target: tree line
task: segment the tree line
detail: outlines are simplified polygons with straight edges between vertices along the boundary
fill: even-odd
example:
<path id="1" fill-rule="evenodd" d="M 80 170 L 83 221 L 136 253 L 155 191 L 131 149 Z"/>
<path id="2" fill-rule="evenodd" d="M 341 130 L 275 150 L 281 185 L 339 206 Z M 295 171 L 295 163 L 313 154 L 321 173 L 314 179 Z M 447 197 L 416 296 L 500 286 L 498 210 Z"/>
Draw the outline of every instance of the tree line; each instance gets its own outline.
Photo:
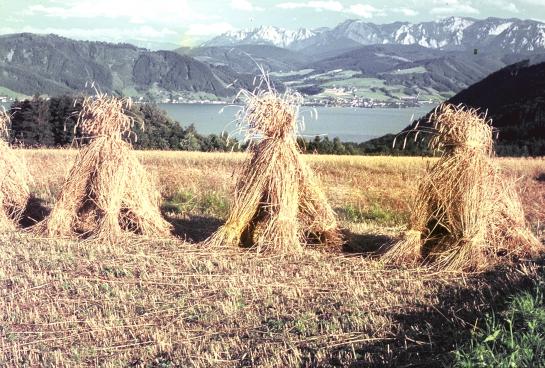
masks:
<path id="1" fill-rule="evenodd" d="M 12 104 L 9 112 L 12 116 L 11 143 L 27 147 L 69 147 L 82 136 L 75 127 L 81 106 L 81 98 L 66 95 L 47 99 L 38 96 L 22 101 L 17 101 Z M 134 104 L 128 112 L 136 122 L 134 130 L 135 136 L 128 137 L 136 149 L 158 150 L 213 151 L 239 151 L 245 149 L 245 145 L 225 134 L 200 135 L 193 125 L 183 126 L 169 117 L 166 112 L 154 104 L 146 103 L 144 104 Z M 317 136 L 312 139 L 297 139 L 302 152 L 308 153 L 342 155 L 433 155 L 428 149 L 426 139 L 415 141 L 410 137 L 389 135 L 361 143 L 343 142 L 338 138 L 332 138 Z M 499 142 L 496 147 L 497 154 L 504 156 L 535 156 L 545 153 L 545 141 L 537 139 L 534 143 L 526 140 Z"/>
<path id="2" fill-rule="evenodd" d="M 27 147 L 68 147 L 82 137 L 76 126 L 79 113 L 81 109 L 81 98 L 66 95 L 47 99 L 37 96 L 31 99 L 13 102 L 9 111 L 11 118 L 11 143 Z M 239 144 L 225 134 L 219 135 L 214 134 L 205 136 L 198 133 L 193 125 L 184 127 L 169 117 L 166 112 L 154 104 L 133 104 L 127 113 L 135 120 L 134 134 L 127 138 L 138 149 L 173 150 L 202 151 L 228 151 L 240 149 Z"/>

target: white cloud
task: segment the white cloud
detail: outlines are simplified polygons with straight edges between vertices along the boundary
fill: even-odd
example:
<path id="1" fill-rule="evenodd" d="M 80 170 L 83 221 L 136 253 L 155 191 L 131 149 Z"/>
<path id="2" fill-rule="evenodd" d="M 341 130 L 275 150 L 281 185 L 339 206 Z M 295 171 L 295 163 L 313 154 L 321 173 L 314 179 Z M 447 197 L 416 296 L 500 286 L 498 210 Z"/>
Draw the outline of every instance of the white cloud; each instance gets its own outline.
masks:
<path id="1" fill-rule="evenodd" d="M 506 3 L 502 5 L 502 9 L 503 9 L 510 12 L 519 13 L 519 9 L 517 7 L 514 3 Z"/>
<path id="2" fill-rule="evenodd" d="M 419 12 L 413 9 L 407 8 L 397 8 L 393 9 L 394 12 L 403 14 L 405 16 L 411 17 L 419 14 Z"/>
<path id="3" fill-rule="evenodd" d="M 177 35 L 177 33 L 169 29 L 165 28 L 158 29 L 149 26 L 145 26 L 128 28 L 64 28 L 48 27 L 42 28 L 31 26 L 24 27 L 15 29 L 10 27 L 0 27 L 0 34 L 7 34 L 24 32 L 42 34 L 55 34 L 74 39 L 87 40 L 105 40 L 117 42 L 125 42 L 130 39 L 141 40 L 153 39 L 156 40 L 161 40 L 167 37 Z"/>
<path id="4" fill-rule="evenodd" d="M 482 0 L 483 2 L 483 8 L 492 8 L 499 9 L 512 13 L 520 13 L 520 10 L 515 2 L 511 2 L 510 0 Z M 520 6 L 520 1 L 516 1 Z M 545 5 L 545 0 L 543 0 L 543 1 Z"/>
<path id="5" fill-rule="evenodd" d="M 475 14 L 480 14 L 479 10 L 469 3 L 469 2 L 461 0 L 435 0 L 433 3 L 439 5 L 431 9 L 430 13 L 438 15 L 446 15 Z"/>
<path id="6" fill-rule="evenodd" d="M 545 0 L 520 0 L 524 3 L 532 5 L 545 6 Z"/>
<path id="7" fill-rule="evenodd" d="M 277 7 L 285 9 L 310 8 L 319 11 L 323 10 L 334 11 L 341 12 L 345 7 L 339 2 L 337 1 L 308 1 L 303 3 L 297 2 L 288 2 L 277 4 Z"/>
<path id="8" fill-rule="evenodd" d="M 250 11 L 263 11 L 264 9 L 260 7 L 255 6 L 248 0 L 232 0 L 231 2 L 231 6 L 233 9 L 252 12 Z"/>
<path id="9" fill-rule="evenodd" d="M 351 13 L 363 18 L 370 18 L 374 16 L 378 16 L 385 15 L 384 11 L 383 11 L 372 6 L 367 4 L 355 4 L 350 6 L 347 10 L 348 13 Z"/>
<path id="10" fill-rule="evenodd" d="M 28 13 L 60 18 L 125 18 L 134 23 L 142 23 L 150 21 L 159 21 L 165 23 L 176 23 L 182 21 L 201 19 L 208 19 L 209 17 L 196 13 L 189 5 L 187 0 L 114 0 L 69 0 L 62 6 L 33 5 L 26 9 Z"/>
<path id="11" fill-rule="evenodd" d="M 194 24 L 190 25 L 186 33 L 185 34 L 189 36 L 210 36 L 220 34 L 231 31 L 236 29 L 230 24 L 226 22 L 219 22 L 221 23 Z"/>
<path id="12" fill-rule="evenodd" d="M 338 1 L 309 1 L 305 2 L 288 2 L 277 4 L 277 7 L 285 9 L 295 9 L 306 8 L 313 9 L 317 11 L 326 11 L 343 12 L 349 14 L 353 14 L 365 18 L 369 18 L 373 16 L 378 16 L 385 15 L 384 11 L 376 8 L 371 5 L 358 3 L 346 7 Z"/>
<path id="13" fill-rule="evenodd" d="M 497 4 L 500 8 L 506 11 L 514 13 L 518 13 L 520 12 L 518 8 L 515 3 L 511 2 L 503 1 L 498 1 Z M 545 5 L 545 0 L 544 3 Z"/>

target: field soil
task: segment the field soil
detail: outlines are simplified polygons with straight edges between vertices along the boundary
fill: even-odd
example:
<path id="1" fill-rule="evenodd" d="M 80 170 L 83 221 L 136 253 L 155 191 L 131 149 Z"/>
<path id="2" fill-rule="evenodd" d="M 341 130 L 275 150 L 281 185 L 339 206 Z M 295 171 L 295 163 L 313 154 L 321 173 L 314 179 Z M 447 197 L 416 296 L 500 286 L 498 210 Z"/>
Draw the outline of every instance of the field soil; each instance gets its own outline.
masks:
<path id="1" fill-rule="evenodd" d="M 241 367 L 442 366 L 450 364 L 453 352 L 480 326 L 486 313 L 503 309 L 510 295 L 532 286 L 537 273 L 542 271 L 543 260 L 525 260 L 474 274 L 385 266 L 375 252 L 382 245 L 390 243 L 405 229 L 417 183 L 433 159 L 399 157 L 305 156 L 322 180 L 324 189 L 341 220 L 347 244 L 337 248 L 310 248 L 297 255 L 260 255 L 241 249 L 210 249 L 198 244 L 218 228 L 228 213 L 236 170 L 245 156 L 237 153 L 138 152 L 139 157 L 156 180 L 163 197 L 162 213 L 173 225 L 173 236 L 163 239 L 129 238 L 115 246 L 85 240 L 45 239 L 32 234 L 30 226 L 48 213 L 77 152 L 70 150 L 22 150 L 17 152 L 28 164 L 34 179 L 31 187 L 34 198 L 27 212 L 24 231 L 0 234 L 0 366 L 35 367 Z M 545 241 L 545 159 L 498 159 L 506 175 L 516 180 L 532 231 Z"/>

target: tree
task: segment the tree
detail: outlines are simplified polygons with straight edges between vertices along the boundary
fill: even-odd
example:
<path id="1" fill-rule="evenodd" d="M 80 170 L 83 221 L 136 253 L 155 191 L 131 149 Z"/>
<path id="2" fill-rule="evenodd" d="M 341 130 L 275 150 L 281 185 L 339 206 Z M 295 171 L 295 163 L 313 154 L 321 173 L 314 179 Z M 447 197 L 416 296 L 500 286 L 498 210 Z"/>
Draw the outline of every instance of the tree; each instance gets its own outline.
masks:
<path id="1" fill-rule="evenodd" d="M 10 113 L 12 117 L 12 141 L 23 144 L 25 146 L 51 146 L 55 145 L 55 141 L 53 127 L 50 121 L 49 101 L 35 95 L 33 99 L 15 102 L 10 109 Z"/>

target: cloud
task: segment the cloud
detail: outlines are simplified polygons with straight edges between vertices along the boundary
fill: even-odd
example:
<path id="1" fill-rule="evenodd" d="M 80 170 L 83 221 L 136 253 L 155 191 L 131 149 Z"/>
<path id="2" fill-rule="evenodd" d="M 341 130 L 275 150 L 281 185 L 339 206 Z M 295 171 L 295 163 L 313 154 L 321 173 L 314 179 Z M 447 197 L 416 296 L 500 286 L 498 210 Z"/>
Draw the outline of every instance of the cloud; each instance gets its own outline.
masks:
<path id="1" fill-rule="evenodd" d="M 231 2 L 231 6 L 233 9 L 251 12 L 252 11 L 263 11 L 264 9 L 260 7 L 255 6 L 248 0 L 232 0 Z"/>
<path id="2" fill-rule="evenodd" d="M 515 13 L 519 13 L 519 9 L 517 7 L 514 3 L 505 3 L 501 5 L 500 5 L 504 10 Z"/>
<path id="3" fill-rule="evenodd" d="M 65 19 L 70 18 L 108 18 L 112 19 L 125 18 L 134 23 L 142 23 L 152 21 L 159 21 L 163 23 L 175 23 L 183 21 L 199 19 L 209 19 L 210 17 L 195 12 L 189 5 L 187 0 L 114 0 L 66 0 L 63 5 L 50 6 L 39 4 L 28 7 L 24 12 L 32 14 Z"/>
<path id="4" fill-rule="evenodd" d="M 373 16 L 378 16 L 385 15 L 384 11 L 376 8 L 371 5 L 358 3 L 346 7 L 338 1 L 309 1 L 305 2 L 286 2 L 275 5 L 279 8 L 286 9 L 299 9 L 304 8 L 313 9 L 317 11 L 326 11 L 341 12 L 349 14 L 353 14 L 365 18 L 369 18 Z"/>
<path id="5" fill-rule="evenodd" d="M 415 16 L 419 14 L 419 12 L 413 9 L 407 8 L 396 8 L 391 10 L 395 11 L 394 12 L 403 14 L 404 16 L 411 17 Z"/>
<path id="6" fill-rule="evenodd" d="M 308 1 L 303 3 L 297 2 L 288 2 L 277 4 L 276 6 L 283 9 L 287 9 L 308 8 L 313 9 L 318 11 L 322 11 L 324 10 L 340 12 L 345 8 L 340 2 L 336 1 Z"/>
<path id="7" fill-rule="evenodd" d="M 364 4 L 354 4 L 349 7 L 347 11 L 349 13 L 351 13 L 363 18 L 370 18 L 374 16 L 381 16 L 385 15 L 384 11 L 381 10 L 374 7 L 370 5 Z"/>
<path id="8" fill-rule="evenodd" d="M 46 27 L 42 28 L 33 26 L 27 26 L 15 29 L 10 27 L 0 27 L 0 34 L 7 34 L 24 32 L 42 34 L 55 34 L 74 39 L 87 40 L 105 40 L 117 42 L 125 42 L 129 39 L 142 40 L 152 39 L 157 40 L 161 40 L 167 37 L 177 35 L 177 32 L 166 28 L 156 28 L 148 26 L 125 28 L 66 28 Z"/>
<path id="9" fill-rule="evenodd" d="M 446 15 L 450 14 L 454 15 L 465 14 L 480 14 L 479 10 L 473 6 L 468 2 L 461 0 L 435 0 L 433 3 L 439 5 L 431 9 L 430 13 L 438 15 Z"/>
<path id="10" fill-rule="evenodd" d="M 514 13 L 518 13 L 520 12 L 517 6 L 513 2 L 501 1 L 497 1 L 497 6 L 506 11 Z M 545 6 L 545 0 L 543 2 Z"/>
<path id="11" fill-rule="evenodd" d="M 220 34 L 231 31 L 236 29 L 230 24 L 226 22 L 222 22 L 218 23 L 209 24 L 211 23 L 201 24 L 191 24 L 185 34 L 189 36 L 210 36 Z"/>
<path id="12" fill-rule="evenodd" d="M 520 0 L 524 3 L 531 5 L 545 6 L 545 0 Z"/>
<path id="13" fill-rule="evenodd" d="M 480 0 L 483 1 L 483 8 L 489 8 L 500 9 L 507 12 L 514 13 L 519 13 L 522 11 L 518 8 L 517 4 L 522 5 L 520 0 L 516 1 L 518 3 L 513 2 L 509 0 Z M 544 5 L 545 5 L 545 0 L 542 0 Z M 535 1 L 533 0 L 527 0 L 530 1 Z"/>

